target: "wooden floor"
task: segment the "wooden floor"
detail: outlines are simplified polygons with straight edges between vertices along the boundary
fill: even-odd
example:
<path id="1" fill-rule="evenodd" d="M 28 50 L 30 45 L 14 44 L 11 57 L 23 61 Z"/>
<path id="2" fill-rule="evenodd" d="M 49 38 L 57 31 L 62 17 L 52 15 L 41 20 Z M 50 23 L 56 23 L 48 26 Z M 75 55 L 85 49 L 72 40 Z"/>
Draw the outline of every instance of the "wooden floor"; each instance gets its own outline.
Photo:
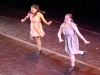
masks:
<path id="1" fill-rule="evenodd" d="M 0 75 L 99 75 L 100 73 L 100 71 L 96 69 L 92 68 L 82 64 L 77 63 L 79 66 L 76 67 L 75 70 L 69 73 L 70 72 L 67 72 L 68 67 L 70 62 L 68 62 L 64 63 L 60 61 L 61 60 L 55 58 L 49 57 L 49 55 L 52 56 L 54 55 L 49 53 L 48 54 L 47 56 L 45 53 L 41 53 L 41 55 L 36 55 L 37 48 L 35 48 L 31 46 L 21 42 L 15 40 L 7 37 L 3 35 L 0 35 L 0 46 L 1 44 L 0 49 Z M 60 58 L 66 61 L 69 61 L 69 59 Z"/>

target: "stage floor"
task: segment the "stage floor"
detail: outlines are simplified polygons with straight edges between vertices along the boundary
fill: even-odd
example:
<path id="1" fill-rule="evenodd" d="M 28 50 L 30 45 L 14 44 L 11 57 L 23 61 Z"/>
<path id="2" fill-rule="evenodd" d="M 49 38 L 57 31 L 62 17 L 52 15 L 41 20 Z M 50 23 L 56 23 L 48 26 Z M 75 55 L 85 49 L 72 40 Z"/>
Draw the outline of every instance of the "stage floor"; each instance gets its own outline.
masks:
<path id="1" fill-rule="evenodd" d="M 37 47 L 35 39 L 32 41 L 30 38 L 30 22 L 28 19 L 25 23 L 21 23 L 20 20 L 25 17 L 26 13 L 10 9 L 1 7 L 0 8 L 3 11 L 0 11 L 0 44 L 1 42 L 0 51 L 1 60 L 0 63 L 0 74 L 3 75 L 58 75 L 67 74 L 66 72 L 70 65 L 70 62 L 68 54 L 65 52 L 64 47 L 64 41 L 63 43 L 59 43 L 57 36 L 57 34 L 59 27 L 61 23 L 53 21 L 53 23 L 49 26 L 43 24 L 43 28 L 46 34 L 44 38 L 41 38 L 42 42 L 42 54 L 39 56 L 36 55 Z M 79 29 L 82 34 L 87 40 L 91 42 L 89 45 L 85 45 L 83 41 L 79 38 L 80 48 L 80 50 L 83 50 L 88 52 L 85 58 L 81 58 L 81 55 L 76 55 L 76 69 L 68 75 L 98 75 L 100 74 L 99 69 L 100 71 L 100 54 L 99 56 L 100 50 L 100 45 L 99 41 L 100 37 L 100 34 L 98 33 L 81 28 L 79 28 Z M 63 35 L 62 36 L 63 38 Z"/>

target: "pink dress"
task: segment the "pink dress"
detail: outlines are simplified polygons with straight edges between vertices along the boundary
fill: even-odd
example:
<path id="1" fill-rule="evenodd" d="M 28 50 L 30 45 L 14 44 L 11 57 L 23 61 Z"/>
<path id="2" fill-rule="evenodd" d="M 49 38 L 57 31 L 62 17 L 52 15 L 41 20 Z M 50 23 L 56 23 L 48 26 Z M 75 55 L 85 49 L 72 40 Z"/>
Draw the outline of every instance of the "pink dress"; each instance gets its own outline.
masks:
<path id="1" fill-rule="evenodd" d="M 30 33 L 32 37 L 36 37 L 39 36 L 43 37 L 44 36 L 44 32 L 42 27 L 41 20 L 38 15 L 35 16 L 31 13 L 29 14 L 31 23 L 30 28 Z"/>

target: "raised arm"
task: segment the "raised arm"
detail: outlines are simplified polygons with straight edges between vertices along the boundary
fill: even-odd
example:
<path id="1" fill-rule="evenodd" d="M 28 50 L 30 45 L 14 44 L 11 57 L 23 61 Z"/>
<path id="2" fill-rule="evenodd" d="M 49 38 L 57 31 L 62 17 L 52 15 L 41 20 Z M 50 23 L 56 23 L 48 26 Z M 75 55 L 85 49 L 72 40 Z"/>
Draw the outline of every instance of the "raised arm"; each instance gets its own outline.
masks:
<path id="1" fill-rule="evenodd" d="M 51 21 L 47 22 L 43 15 L 40 13 L 38 13 L 41 19 L 46 25 L 49 25 L 53 22 Z"/>

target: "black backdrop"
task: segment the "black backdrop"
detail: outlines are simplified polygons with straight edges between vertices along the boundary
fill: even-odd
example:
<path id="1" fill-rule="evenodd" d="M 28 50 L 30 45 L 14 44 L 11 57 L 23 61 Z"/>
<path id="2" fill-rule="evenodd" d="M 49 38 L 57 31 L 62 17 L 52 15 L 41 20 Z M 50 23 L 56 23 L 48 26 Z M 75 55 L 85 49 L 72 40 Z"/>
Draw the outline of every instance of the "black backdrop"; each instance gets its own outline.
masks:
<path id="1" fill-rule="evenodd" d="M 1 5 L 2 4 L 9 5 L 13 5 L 13 7 L 15 7 L 25 11 L 29 10 L 31 5 L 34 4 L 38 4 L 39 5 L 41 9 L 48 11 L 52 11 L 57 12 L 62 14 L 69 13 L 69 12 L 73 14 L 74 14 L 79 17 L 79 16 L 88 18 L 92 18 L 99 19 L 100 15 L 99 16 L 100 10 L 100 0 L 0 0 Z"/>
<path id="2" fill-rule="evenodd" d="M 18 9 L 19 10 L 27 12 L 29 11 L 32 4 L 38 4 L 40 7 L 40 9 L 45 11 L 50 14 L 56 19 L 57 17 L 57 19 L 62 16 L 61 20 L 62 19 L 63 19 L 65 15 L 65 14 L 70 13 L 72 13 L 75 19 L 76 21 L 76 19 L 82 23 L 80 24 L 85 23 L 87 23 L 88 25 L 88 27 L 92 27 L 91 29 L 99 30 L 100 32 L 100 21 L 99 23 L 100 19 L 100 0 L 0 0 L 0 4 L 14 8 Z M 88 24 L 90 23 L 94 23 L 92 24 Z"/>

